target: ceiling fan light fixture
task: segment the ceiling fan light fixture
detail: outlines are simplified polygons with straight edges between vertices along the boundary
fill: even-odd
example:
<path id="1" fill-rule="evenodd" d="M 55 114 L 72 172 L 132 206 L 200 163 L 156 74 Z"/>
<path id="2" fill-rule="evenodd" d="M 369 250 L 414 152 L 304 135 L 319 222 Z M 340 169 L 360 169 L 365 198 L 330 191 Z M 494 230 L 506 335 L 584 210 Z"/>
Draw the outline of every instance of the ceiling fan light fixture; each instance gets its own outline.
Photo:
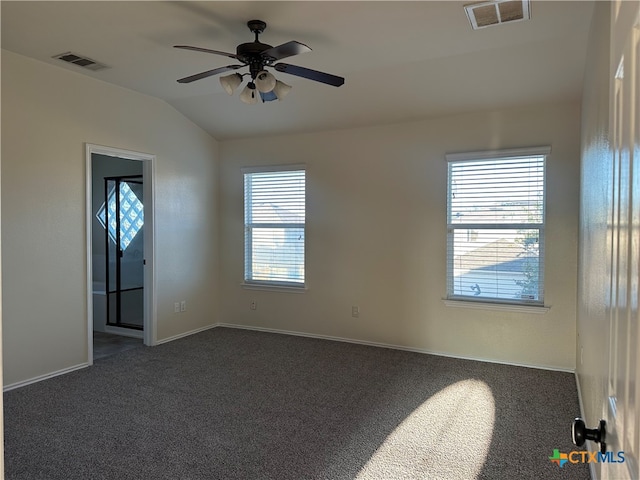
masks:
<path id="1" fill-rule="evenodd" d="M 288 85 L 281 81 L 277 80 L 273 89 L 273 92 L 279 100 L 282 100 L 289 92 L 292 88 L 290 85 Z"/>
<path id="2" fill-rule="evenodd" d="M 263 93 L 271 92 L 275 87 L 277 82 L 275 77 L 270 73 L 265 70 L 261 70 L 257 75 L 255 80 L 255 84 L 258 90 Z"/>
<path id="3" fill-rule="evenodd" d="M 239 96 L 241 101 L 247 104 L 256 104 L 258 101 L 258 94 L 256 86 L 253 82 L 250 82 L 244 89 Z"/>
<path id="4" fill-rule="evenodd" d="M 266 27 L 266 22 L 259 20 L 250 20 L 247 24 L 251 32 L 255 34 L 255 40 L 237 45 L 236 53 L 232 53 L 187 45 L 174 45 L 175 48 L 212 54 L 231 58 L 239 62 L 225 66 L 216 68 L 178 79 L 178 83 L 185 84 L 241 68 L 248 67 L 249 73 L 242 74 L 236 73 L 220 78 L 220 82 L 226 92 L 231 96 L 239 88 L 245 75 L 250 75 L 251 79 L 239 96 L 244 103 L 256 104 L 260 98 L 263 103 L 277 99 L 282 100 L 288 93 L 292 87 L 276 79 L 266 68 L 274 68 L 276 71 L 337 87 L 344 84 L 345 78 L 312 69 L 280 62 L 282 60 L 312 50 L 306 45 L 293 40 L 274 47 L 259 41 L 259 34 L 263 33 Z M 498 2 L 506 2 L 510 3 L 530 0 L 492 0 Z"/>
<path id="5" fill-rule="evenodd" d="M 219 81 L 225 90 L 229 95 L 233 95 L 233 94 L 236 89 L 242 82 L 242 76 L 238 73 L 234 73 L 228 76 L 220 77 Z"/>

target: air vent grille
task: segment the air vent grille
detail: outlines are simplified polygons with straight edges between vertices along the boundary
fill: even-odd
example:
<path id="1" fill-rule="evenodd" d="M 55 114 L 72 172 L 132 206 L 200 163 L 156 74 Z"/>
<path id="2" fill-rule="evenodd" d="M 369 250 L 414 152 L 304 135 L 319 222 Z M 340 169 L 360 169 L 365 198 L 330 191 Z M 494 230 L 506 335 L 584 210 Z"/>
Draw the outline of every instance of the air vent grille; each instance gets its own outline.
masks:
<path id="1" fill-rule="evenodd" d="M 510 22 L 521 21 L 530 19 L 530 4 L 529 0 L 495 0 L 497 1 L 482 2 L 470 4 L 464 6 L 465 11 L 473 29 L 475 30 Z"/>
<path id="2" fill-rule="evenodd" d="M 109 67 L 105 65 L 95 61 L 87 57 L 83 56 L 71 52 L 67 52 L 51 57 L 69 63 L 94 71 L 98 71 Z"/>

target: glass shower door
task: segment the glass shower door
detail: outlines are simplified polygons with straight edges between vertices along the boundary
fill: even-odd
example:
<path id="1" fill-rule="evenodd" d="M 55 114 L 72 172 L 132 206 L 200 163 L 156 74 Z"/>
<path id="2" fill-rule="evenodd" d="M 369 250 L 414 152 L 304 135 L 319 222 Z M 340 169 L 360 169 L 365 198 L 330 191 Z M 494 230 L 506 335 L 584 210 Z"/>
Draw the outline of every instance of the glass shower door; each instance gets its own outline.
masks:
<path id="1" fill-rule="evenodd" d="M 143 296 L 144 288 L 144 257 L 143 253 L 144 223 L 143 190 L 142 176 L 105 178 L 105 223 L 106 261 L 107 305 L 107 325 L 140 330 L 143 330 L 144 306 Z"/>

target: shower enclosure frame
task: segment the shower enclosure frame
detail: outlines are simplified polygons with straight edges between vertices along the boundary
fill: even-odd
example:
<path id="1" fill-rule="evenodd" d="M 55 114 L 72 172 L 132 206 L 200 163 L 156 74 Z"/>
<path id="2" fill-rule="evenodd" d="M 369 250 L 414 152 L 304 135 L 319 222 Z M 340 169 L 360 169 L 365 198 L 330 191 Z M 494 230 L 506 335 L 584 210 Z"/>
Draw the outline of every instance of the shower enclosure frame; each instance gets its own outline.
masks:
<path id="1" fill-rule="evenodd" d="M 130 323 L 122 322 L 122 293 L 140 290 L 144 290 L 144 280 L 142 286 L 122 289 L 122 270 L 121 263 L 124 255 L 124 251 L 121 247 L 121 240 L 120 189 L 122 183 L 144 185 L 143 175 L 128 175 L 126 176 L 116 176 L 104 177 L 104 187 L 105 201 L 104 205 L 108 207 L 111 193 L 109 182 L 115 182 L 114 188 L 115 196 L 115 213 L 116 223 L 114 243 L 115 243 L 115 288 L 112 292 L 110 278 L 110 254 L 111 250 L 110 245 L 111 239 L 109 229 L 109 209 L 105 207 L 105 282 L 106 304 L 106 324 L 109 326 L 139 330 L 144 330 L 144 325 L 139 325 Z M 111 295 L 115 295 L 115 322 L 111 321 L 112 317 L 111 306 Z M 144 269 L 145 262 L 143 253 L 142 265 Z M 142 301 L 144 305 L 144 296 Z"/>

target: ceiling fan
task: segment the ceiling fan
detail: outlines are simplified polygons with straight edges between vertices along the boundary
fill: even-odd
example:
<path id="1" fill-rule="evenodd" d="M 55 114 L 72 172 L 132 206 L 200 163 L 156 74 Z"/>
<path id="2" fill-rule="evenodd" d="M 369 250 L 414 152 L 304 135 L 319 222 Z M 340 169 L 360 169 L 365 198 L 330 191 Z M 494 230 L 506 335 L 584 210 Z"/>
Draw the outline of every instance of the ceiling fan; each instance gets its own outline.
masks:
<path id="1" fill-rule="evenodd" d="M 266 22 L 259 20 L 252 20 L 246 23 L 251 32 L 255 33 L 255 41 L 238 45 L 235 54 L 205 48 L 183 45 L 175 45 L 174 48 L 196 51 L 224 56 L 237 60 L 241 64 L 234 64 L 206 71 L 179 79 L 178 83 L 188 83 L 205 78 L 249 66 L 249 72 L 244 74 L 236 73 L 220 78 L 220 82 L 228 93 L 232 95 L 234 91 L 242 82 L 244 75 L 250 75 L 251 80 L 240 95 L 241 100 L 246 103 L 258 103 L 258 93 L 263 102 L 283 98 L 292 87 L 276 79 L 266 68 L 273 68 L 277 71 L 338 87 L 344 84 L 344 78 L 330 74 L 291 64 L 276 62 L 285 58 L 311 51 L 309 47 L 297 41 L 291 41 L 274 47 L 259 41 L 259 36 L 266 28 Z"/>

